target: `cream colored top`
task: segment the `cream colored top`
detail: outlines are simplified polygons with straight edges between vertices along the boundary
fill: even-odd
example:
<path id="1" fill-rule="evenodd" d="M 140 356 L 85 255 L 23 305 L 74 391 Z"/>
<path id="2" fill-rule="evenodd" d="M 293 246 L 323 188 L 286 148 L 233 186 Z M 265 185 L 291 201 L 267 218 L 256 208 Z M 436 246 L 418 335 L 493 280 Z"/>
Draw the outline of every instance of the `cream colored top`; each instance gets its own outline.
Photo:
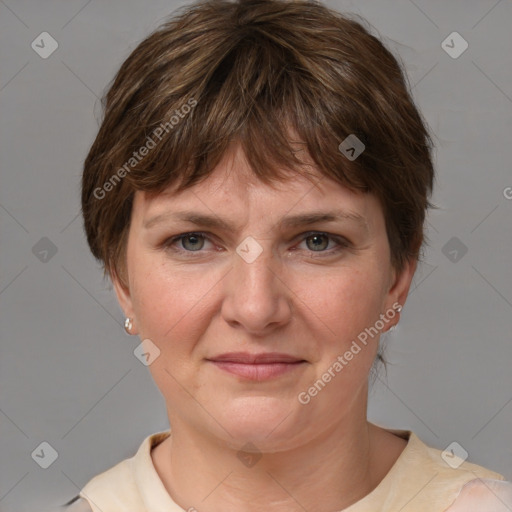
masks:
<path id="1" fill-rule="evenodd" d="M 356 503 L 343 510 L 344 512 L 512 512 L 512 483 L 506 482 L 500 474 L 471 463 L 463 462 L 456 468 L 451 456 L 446 463 L 440 450 L 426 446 L 413 432 L 389 430 L 409 442 L 386 476 L 372 492 Z M 133 457 L 126 459 L 104 472 L 92 478 L 81 491 L 78 500 L 64 509 L 68 512 L 155 512 L 180 512 L 194 510 L 192 503 L 186 510 L 177 505 L 166 490 L 154 466 L 150 450 L 170 435 L 170 429 L 148 436 Z"/>

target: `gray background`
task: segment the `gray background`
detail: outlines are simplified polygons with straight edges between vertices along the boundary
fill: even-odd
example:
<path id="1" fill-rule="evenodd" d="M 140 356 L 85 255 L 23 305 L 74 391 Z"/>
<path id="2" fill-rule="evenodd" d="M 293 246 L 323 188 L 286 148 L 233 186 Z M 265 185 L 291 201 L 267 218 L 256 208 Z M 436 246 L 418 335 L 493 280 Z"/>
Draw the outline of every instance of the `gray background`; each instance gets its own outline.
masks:
<path id="1" fill-rule="evenodd" d="M 98 100 L 114 73 L 136 44 L 182 3 L 172 1 L 0 0 L 0 52 L 1 166 L 0 212 L 2 249 L 0 287 L 2 305 L 0 399 L 0 508 L 3 512 L 48 509 L 73 497 L 90 478 L 134 453 L 145 436 L 168 427 L 164 402 L 146 369 L 132 354 L 139 340 L 123 333 L 121 313 L 112 291 L 86 246 L 79 211 L 79 185 L 82 162 L 98 128 L 100 105 Z M 436 136 L 437 189 L 433 199 L 440 209 L 428 217 L 428 236 L 430 241 L 397 330 L 387 338 L 388 377 L 382 374 L 371 395 L 370 419 L 386 427 L 413 429 L 424 442 L 441 449 L 456 439 L 469 453 L 469 460 L 491 468 L 512 479 L 512 345 L 511 341 L 512 313 L 511 230 L 512 199 L 511 146 L 512 120 L 512 1 L 331 1 L 327 3 L 338 10 L 359 13 L 368 19 L 406 66 L 415 99 Z M 60 46 L 48 59 L 42 59 L 30 46 L 42 31 L 50 32 Z M 456 60 L 446 53 L 440 43 L 453 31 L 458 31 L 470 46 Z M 45 440 L 59 453 L 50 468 L 42 470 L 30 455 Z"/>

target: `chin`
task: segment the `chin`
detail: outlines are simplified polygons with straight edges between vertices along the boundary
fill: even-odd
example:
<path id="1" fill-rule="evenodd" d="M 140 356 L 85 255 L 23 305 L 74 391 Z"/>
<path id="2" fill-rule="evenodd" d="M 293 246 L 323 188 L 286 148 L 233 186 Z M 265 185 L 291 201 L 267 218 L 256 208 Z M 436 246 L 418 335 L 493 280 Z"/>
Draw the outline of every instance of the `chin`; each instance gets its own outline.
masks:
<path id="1" fill-rule="evenodd" d="M 239 447 L 249 441 L 261 449 L 269 449 L 274 445 L 282 447 L 283 441 L 292 437 L 299 426 L 297 405 L 291 404 L 287 400 L 265 396 L 237 398 L 224 403 L 218 417 L 219 422 L 229 433 L 223 432 L 223 438 Z"/>

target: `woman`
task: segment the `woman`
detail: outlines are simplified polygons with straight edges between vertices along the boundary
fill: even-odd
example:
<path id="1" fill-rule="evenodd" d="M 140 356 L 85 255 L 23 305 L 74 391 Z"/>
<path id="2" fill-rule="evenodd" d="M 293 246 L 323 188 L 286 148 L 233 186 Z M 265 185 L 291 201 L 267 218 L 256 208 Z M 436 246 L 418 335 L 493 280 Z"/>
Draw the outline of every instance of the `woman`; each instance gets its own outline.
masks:
<path id="1" fill-rule="evenodd" d="M 492 511 L 512 509 L 512 486 L 498 473 L 427 446 L 411 431 L 391 431 L 367 421 L 368 376 L 379 359 L 379 336 L 397 324 L 415 271 L 423 240 L 423 224 L 434 180 L 431 139 L 407 89 L 404 75 L 394 56 L 359 23 L 314 2 L 273 0 L 230 1 L 212 0 L 191 5 L 142 42 L 124 62 L 106 96 L 104 120 L 85 163 L 81 198 L 88 245 L 110 276 L 126 320 L 126 331 L 142 340 L 138 352 L 165 398 L 171 429 L 148 436 L 135 455 L 90 480 L 66 509 L 102 511 L 342 511 Z"/>

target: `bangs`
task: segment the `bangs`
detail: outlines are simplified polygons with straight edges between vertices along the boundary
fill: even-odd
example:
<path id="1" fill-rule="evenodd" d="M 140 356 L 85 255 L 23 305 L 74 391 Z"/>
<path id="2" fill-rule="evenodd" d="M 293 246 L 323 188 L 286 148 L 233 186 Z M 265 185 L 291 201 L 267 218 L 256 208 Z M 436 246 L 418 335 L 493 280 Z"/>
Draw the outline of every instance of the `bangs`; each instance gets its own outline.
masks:
<path id="1" fill-rule="evenodd" d="M 189 96 L 171 97 L 163 90 L 156 90 L 145 110 L 154 113 L 139 130 L 137 140 L 126 155 L 127 162 L 131 152 L 153 139 L 155 145 L 141 161 L 132 166 L 126 179 L 133 189 L 156 193 L 176 184 L 178 193 L 208 177 L 234 143 L 240 143 L 254 175 L 268 185 L 275 181 L 286 181 L 296 172 L 308 178 L 314 175 L 307 170 L 310 160 L 320 173 L 333 179 L 352 189 L 368 190 L 368 183 L 364 180 L 362 160 L 352 163 L 340 153 L 338 146 L 345 137 L 356 132 L 364 139 L 362 132 L 356 129 L 357 120 L 348 117 L 349 104 L 343 113 L 341 105 L 333 112 L 334 96 L 326 94 L 325 87 L 301 68 L 296 55 L 261 35 L 257 39 L 246 33 L 207 76 L 203 76 L 203 83 L 187 85 L 186 89 L 193 91 Z M 169 81 L 161 80 L 161 89 L 171 88 L 173 80 L 169 76 Z M 168 104 L 162 103 L 161 97 L 169 97 Z"/>

